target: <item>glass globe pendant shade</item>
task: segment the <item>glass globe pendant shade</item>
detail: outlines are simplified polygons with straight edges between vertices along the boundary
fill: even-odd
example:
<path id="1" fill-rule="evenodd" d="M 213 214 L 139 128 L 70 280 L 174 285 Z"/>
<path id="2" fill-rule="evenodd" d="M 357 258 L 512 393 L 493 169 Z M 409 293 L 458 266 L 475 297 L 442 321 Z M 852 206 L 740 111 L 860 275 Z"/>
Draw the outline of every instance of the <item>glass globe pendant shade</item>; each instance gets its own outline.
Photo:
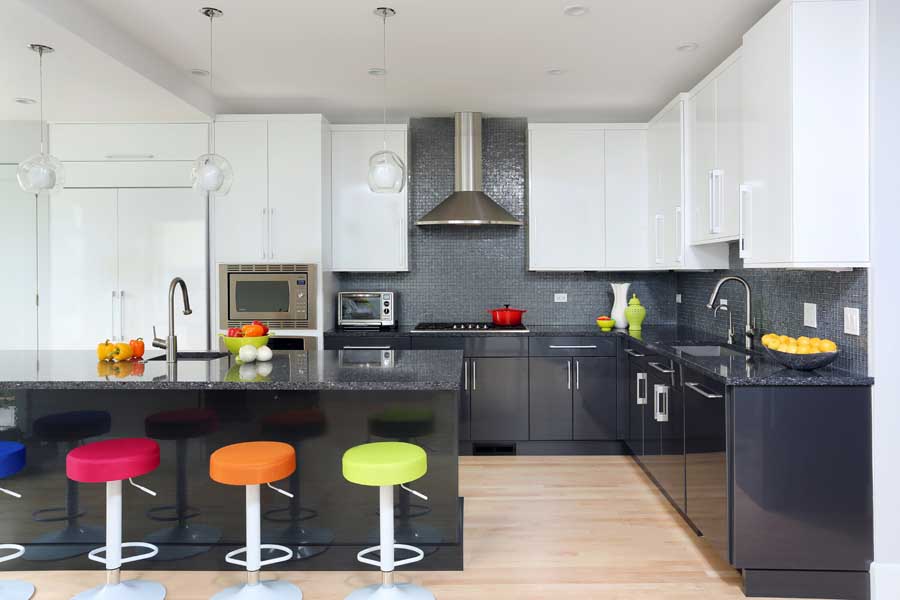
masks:
<path id="1" fill-rule="evenodd" d="M 392 151 L 385 150 L 373 154 L 369 162 L 368 184 L 371 190 L 376 193 L 398 193 L 403 190 L 406 179 L 406 166 L 400 157 Z"/>
<path id="2" fill-rule="evenodd" d="M 205 193 L 209 192 L 224 195 L 229 193 L 233 180 L 233 170 L 228 160 L 218 154 L 205 154 L 195 160 L 192 170 L 192 187 L 197 191 Z"/>
<path id="3" fill-rule="evenodd" d="M 65 181 L 65 171 L 61 162 L 52 155 L 41 153 L 32 156 L 18 165 L 17 172 L 17 180 L 22 190 L 28 193 L 40 193 L 44 192 L 55 193 L 63 188 Z"/>

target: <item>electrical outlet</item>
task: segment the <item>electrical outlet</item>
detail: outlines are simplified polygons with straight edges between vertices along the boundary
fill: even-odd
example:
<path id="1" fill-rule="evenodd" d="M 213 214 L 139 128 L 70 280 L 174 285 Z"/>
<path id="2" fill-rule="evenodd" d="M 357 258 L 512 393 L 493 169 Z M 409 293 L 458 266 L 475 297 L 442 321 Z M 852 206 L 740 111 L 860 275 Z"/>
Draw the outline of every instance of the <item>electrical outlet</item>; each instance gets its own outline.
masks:
<path id="1" fill-rule="evenodd" d="M 567 303 L 568 301 L 567 293 L 555 293 L 554 296 L 554 302 L 559 303 Z"/>
<path id="2" fill-rule="evenodd" d="M 817 328 L 817 305 L 813 303 L 804 303 L 803 307 L 804 313 L 804 326 L 813 328 Z"/>
<path id="3" fill-rule="evenodd" d="M 677 293 L 676 296 L 676 300 L 675 300 L 677 304 L 681 304 L 682 302 L 682 295 L 679 293 Z"/>
<path id="4" fill-rule="evenodd" d="M 858 336 L 860 335 L 860 310 L 857 308 L 844 307 L 844 331 L 846 334 Z"/>

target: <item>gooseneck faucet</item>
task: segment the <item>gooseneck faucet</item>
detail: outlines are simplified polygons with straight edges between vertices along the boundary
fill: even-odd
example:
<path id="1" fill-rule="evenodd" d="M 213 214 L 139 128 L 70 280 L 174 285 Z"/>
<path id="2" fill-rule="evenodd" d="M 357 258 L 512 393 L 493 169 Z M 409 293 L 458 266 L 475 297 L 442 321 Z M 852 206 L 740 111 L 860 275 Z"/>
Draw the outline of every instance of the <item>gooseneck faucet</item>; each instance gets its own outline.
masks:
<path id="1" fill-rule="evenodd" d="M 176 277 L 170 282 L 168 297 L 168 321 L 169 329 L 167 337 L 163 340 L 157 337 L 155 325 L 153 328 L 153 340 L 152 344 L 154 347 L 166 350 L 166 363 L 175 363 L 177 359 L 177 337 L 175 333 L 174 301 L 176 288 L 180 285 L 183 299 L 183 314 L 188 315 L 192 314 L 188 292 L 185 281 L 181 277 Z"/>
<path id="2" fill-rule="evenodd" d="M 711 294 L 708 302 L 706 306 L 709 310 L 714 310 L 714 304 L 722 286 L 729 281 L 735 281 L 740 283 L 745 287 L 746 293 L 746 307 L 745 342 L 745 347 L 748 351 L 753 349 L 753 340 L 755 332 L 751 324 L 752 314 L 752 310 L 751 289 L 749 283 L 741 277 L 733 276 L 728 276 L 719 280 Z"/>

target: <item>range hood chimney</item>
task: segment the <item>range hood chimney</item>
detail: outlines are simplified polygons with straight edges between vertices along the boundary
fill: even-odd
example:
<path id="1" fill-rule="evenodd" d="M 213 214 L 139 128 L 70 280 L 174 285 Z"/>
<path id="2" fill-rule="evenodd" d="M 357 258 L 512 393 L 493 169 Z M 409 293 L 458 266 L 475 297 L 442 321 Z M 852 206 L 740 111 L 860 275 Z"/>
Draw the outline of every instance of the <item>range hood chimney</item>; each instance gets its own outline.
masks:
<path id="1" fill-rule="evenodd" d="M 416 222 L 419 226 L 440 225 L 473 226 L 478 225 L 503 225 L 520 226 L 521 222 L 483 192 L 482 153 L 482 114 L 473 112 L 461 112 L 455 114 L 455 192 Z"/>

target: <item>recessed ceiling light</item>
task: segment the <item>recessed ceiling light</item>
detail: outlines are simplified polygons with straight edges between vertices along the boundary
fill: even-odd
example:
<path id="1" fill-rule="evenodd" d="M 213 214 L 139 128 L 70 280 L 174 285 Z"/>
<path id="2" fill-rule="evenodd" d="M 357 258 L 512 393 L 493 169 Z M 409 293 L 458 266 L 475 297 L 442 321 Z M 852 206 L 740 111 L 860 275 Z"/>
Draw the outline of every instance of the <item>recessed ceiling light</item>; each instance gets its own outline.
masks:
<path id="1" fill-rule="evenodd" d="M 699 45 L 695 42 L 685 42 L 676 46 L 676 50 L 680 52 L 692 52 L 698 49 Z"/>
<path id="2" fill-rule="evenodd" d="M 547 69 L 546 73 L 551 76 L 559 76 L 565 74 L 566 70 L 559 68 L 549 68 L 551 69 Z"/>
<path id="3" fill-rule="evenodd" d="M 380 77 L 384 76 L 386 72 L 384 68 L 376 67 L 368 69 L 367 73 L 371 76 L 376 77 Z"/>
<path id="4" fill-rule="evenodd" d="M 195 76 L 200 77 L 208 77 L 209 75 L 209 71 L 205 69 L 198 68 L 190 69 L 190 73 Z"/>
<path id="5" fill-rule="evenodd" d="M 24 97 L 18 97 L 13 99 L 17 103 L 25 105 L 32 105 L 37 103 L 37 100 L 32 98 Z"/>
<path id="6" fill-rule="evenodd" d="M 567 16 L 574 17 L 580 17 L 585 15 L 589 12 L 589 8 L 587 6 L 579 4 L 572 4 L 564 7 L 563 10 L 563 14 Z"/>

